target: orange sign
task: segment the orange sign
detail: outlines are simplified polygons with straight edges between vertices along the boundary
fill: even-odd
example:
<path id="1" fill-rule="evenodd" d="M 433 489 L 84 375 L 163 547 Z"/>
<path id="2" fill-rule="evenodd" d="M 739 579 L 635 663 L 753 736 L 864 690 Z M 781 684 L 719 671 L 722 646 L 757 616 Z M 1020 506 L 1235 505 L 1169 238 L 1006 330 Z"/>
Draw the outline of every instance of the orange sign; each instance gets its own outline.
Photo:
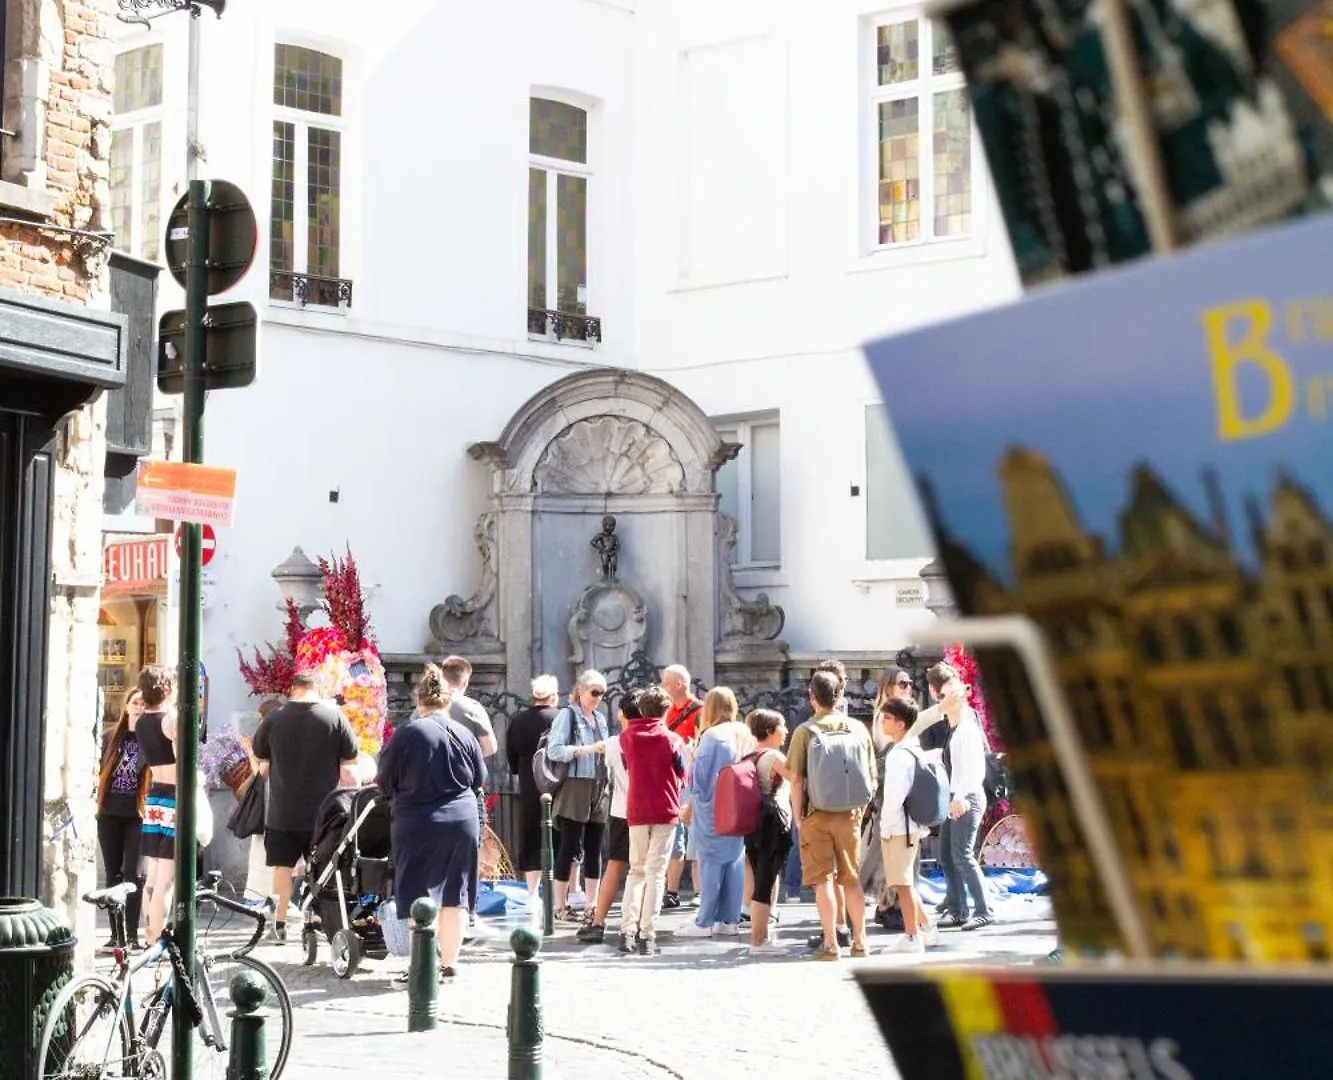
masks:
<path id="1" fill-rule="evenodd" d="M 166 537 L 108 543 L 104 549 L 102 591 L 104 596 L 132 593 L 161 589 L 166 583 L 168 572 L 168 546 Z"/>
<path id="2" fill-rule="evenodd" d="M 141 460 L 138 464 L 136 506 L 138 513 L 163 519 L 230 527 L 233 518 L 237 473 L 232 469 L 176 462 Z"/>

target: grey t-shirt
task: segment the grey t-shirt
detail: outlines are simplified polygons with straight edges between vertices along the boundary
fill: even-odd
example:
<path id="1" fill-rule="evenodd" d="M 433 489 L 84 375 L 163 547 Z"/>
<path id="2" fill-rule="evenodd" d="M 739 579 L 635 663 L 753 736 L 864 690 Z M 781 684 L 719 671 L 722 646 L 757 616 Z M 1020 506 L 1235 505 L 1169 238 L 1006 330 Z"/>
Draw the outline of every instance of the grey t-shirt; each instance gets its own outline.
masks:
<path id="1" fill-rule="evenodd" d="M 450 718 L 466 727 L 479 741 L 485 736 L 494 737 L 494 728 L 485 708 L 477 701 L 463 694 L 456 693 L 452 697 L 449 708 Z"/>
<path id="2" fill-rule="evenodd" d="M 325 701 L 289 701 L 272 712 L 261 721 L 253 739 L 253 751 L 257 759 L 269 761 L 269 774 L 265 820 L 266 827 L 283 831 L 306 832 L 313 830 L 320 804 L 338 785 L 341 762 L 357 758 L 357 740 L 351 725 L 339 709 Z"/>

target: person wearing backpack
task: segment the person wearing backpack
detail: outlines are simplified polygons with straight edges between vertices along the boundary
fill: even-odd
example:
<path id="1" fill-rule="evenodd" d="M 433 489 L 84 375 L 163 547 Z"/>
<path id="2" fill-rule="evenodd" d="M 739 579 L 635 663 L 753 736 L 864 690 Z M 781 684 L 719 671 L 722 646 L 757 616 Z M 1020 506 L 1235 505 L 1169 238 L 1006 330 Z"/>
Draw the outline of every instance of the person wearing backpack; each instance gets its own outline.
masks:
<path id="1" fill-rule="evenodd" d="M 838 960 L 841 955 L 836 934 L 837 901 L 834 884 L 844 889 L 847 912 L 852 925 L 851 956 L 868 956 L 865 938 L 865 897 L 860 881 L 860 828 L 863 815 L 875 792 L 877 771 L 871 735 L 864 725 L 835 710 L 839 695 L 839 681 L 832 672 L 815 671 L 808 687 L 814 716 L 793 733 L 787 763 L 792 779 L 793 824 L 798 828 L 804 886 L 814 889 L 823 938 L 811 957 L 818 960 Z"/>
<path id="2" fill-rule="evenodd" d="M 717 781 L 723 769 L 739 761 L 754 749 L 754 740 L 749 731 L 737 718 L 739 709 L 734 693 L 726 687 L 715 687 L 706 695 L 702 712 L 701 734 L 688 781 L 689 803 L 685 812 L 696 843 L 700 876 L 700 905 L 694 921 L 675 933 L 677 937 L 706 937 L 738 934 L 744 886 L 744 843 L 741 835 L 724 835 L 717 830 L 716 809 Z"/>
<path id="3" fill-rule="evenodd" d="M 770 909 L 777 896 L 778 880 L 792 842 L 790 787 L 785 755 L 781 751 L 787 737 L 785 717 L 773 710 L 756 708 L 746 716 L 746 724 L 757 743 L 754 766 L 761 803 L 756 828 L 745 836 L 746 857 L 752 871 L 753 891 L 751 903 L 750 955 L 758 955 L 779 946 L 770 932 Z"/>
<path id="4" fill-rule="evenodd" d="M 896 697 L 883 701 L 878 716 L 884 737 L 893 744 L 885 758 L 883 796 L 879 825 L 885 884 L 896 893 L 904 924 L 904 936 L 886 951 L 919 954 L 935 942 L 935 930 L 929 923 L 916 886 L 916 869 L 920 840 L 946 819 L 950 800 L 947 775 L 942 765 L 933 763 L 922 749 L 918 738 L 909 734 L 918 717 L 918 710 L 912 702 Z"/>

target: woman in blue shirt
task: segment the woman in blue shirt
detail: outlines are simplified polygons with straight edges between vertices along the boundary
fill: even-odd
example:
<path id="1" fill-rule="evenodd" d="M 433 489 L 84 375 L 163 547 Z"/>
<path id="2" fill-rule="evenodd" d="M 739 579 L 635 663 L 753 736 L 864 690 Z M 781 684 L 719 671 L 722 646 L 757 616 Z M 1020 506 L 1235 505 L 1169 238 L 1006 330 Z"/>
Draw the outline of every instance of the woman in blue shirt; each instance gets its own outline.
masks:
<path id="1" fill-rule="evenodd" d="M 562 709 L 552 723 L 546 753 L 552 761 L 569 763 L 568 775 L 555 795 L 553 809 L 559 840 L 553 876 L 556 918 L 567 923 L 580 921 L 567 904 L 572 868 L 582 850 L 586 897 L 591 901 L 597 894 L 601 876 L 603 839 L 609 806 L 609 779 L 602 755 L 608 734 L 607 720 L 598 708 L 607 691 L 607 680 L 598 671 L 586 670 L 579 677 L 571 693 L 571 704 Z M 593 904 L 589 903 L 585 913 L 591 918 Z"/>
<path id="2" fill-rule="evenodd" d="M 406 725 L 396 730 L 381 754 L 378 769 L 378 786 L 392 801 L 391 842 L 395 873 L 395 898 L 399 911 L 408 911 L 414 901 L 427 895 L 439 905 L 437 935 L 442 977 L 453 977 L 461 946 L 464 910 L 476 910 L 480 828 L 477 795 L 488 777 L 479 742 L 466 727 L 449 718 L 450 690 L 439 667 L 426 666 L 417 690 L 420 713 Z"/>

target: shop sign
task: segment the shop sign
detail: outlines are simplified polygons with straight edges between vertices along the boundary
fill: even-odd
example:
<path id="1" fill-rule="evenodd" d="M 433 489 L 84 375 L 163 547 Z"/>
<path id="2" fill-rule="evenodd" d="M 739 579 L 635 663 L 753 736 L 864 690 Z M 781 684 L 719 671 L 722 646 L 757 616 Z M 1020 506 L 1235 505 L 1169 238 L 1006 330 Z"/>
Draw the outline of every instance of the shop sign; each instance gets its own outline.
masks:
<path id="1" fill-rule="evenodd" d="M 168 574 L 168 540 L 164 537 L 149 539 L 108 543 L 104 549 L 103 560 L 102 589 L 105 595 L 125 594 L 159 589 L 165 585 Z"/>
<path id="2" fill-rule="evenodd" d="M 139 462 L 137 479 L 136 508 L 140 514 L 180 522 L 191 522 L 217 526 L 231 526 L 233 518 L 237 475 L 236 470 L 195 464 L 144 459 Z"/>

